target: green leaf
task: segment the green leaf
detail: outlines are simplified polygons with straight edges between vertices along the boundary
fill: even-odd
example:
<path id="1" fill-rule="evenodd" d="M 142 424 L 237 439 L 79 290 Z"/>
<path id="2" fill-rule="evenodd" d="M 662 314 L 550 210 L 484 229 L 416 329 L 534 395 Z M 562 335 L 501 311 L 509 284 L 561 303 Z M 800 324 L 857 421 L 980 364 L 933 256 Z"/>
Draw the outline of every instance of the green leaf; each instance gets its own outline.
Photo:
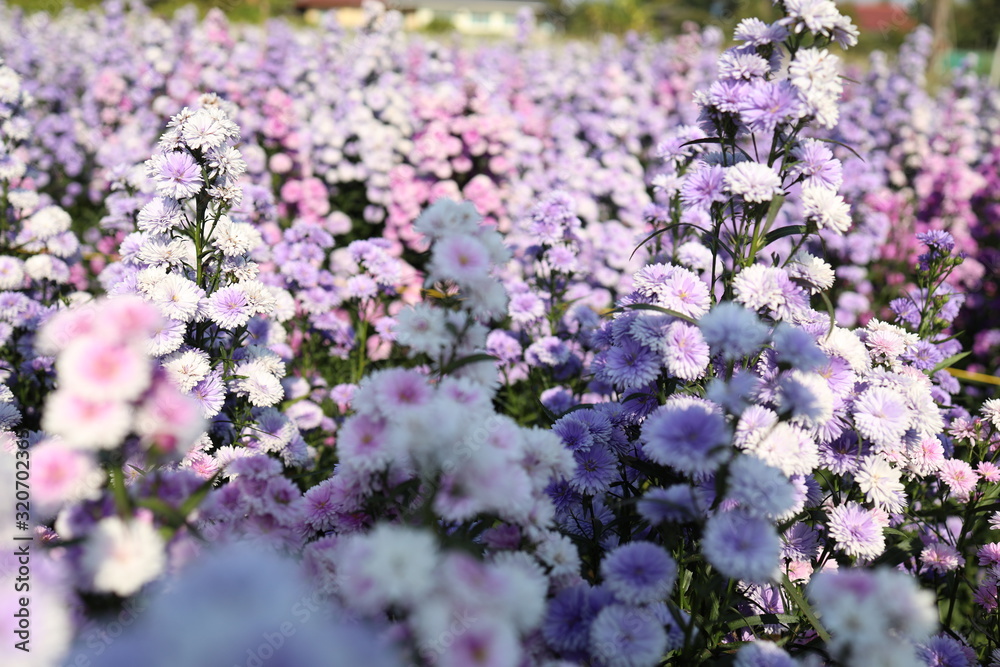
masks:
<path id="1" fill-rule="evenodd" d="M 116 465 L 112 465 L 110 471 L 113 493 L 117 510 L 122 517 L 127 517 L 131 515 L 130 502 L 127 490 L 124 483 L 124 475 L 122 469 Z"/>
<path id="2" fill-rule="evenodd" d="M 939 371 L 949 368 L 962 359 L 970 355 L 972 351 L 964 351 L 951 356 L 937 364 L 934 368 L 928 371 L 924 371 L 929 375 L 932 376 Z"/>
<path id="3" fill-rule="evenodd" d="M 691 223 L 681 222 L 672 223 L 663 228 L 653 232 L 639 243 L 632 252 L 629 259 L 630 260 L 634 257 L 635 253 L 646 243 L 656 237 L 674 228 L 684 226 L 691 227 L 703 233 L 707 233 L 708 230 L 705 230 Z"/>
<path id="4" fill-rule="evenodd" d="M 681 148 L 691 145 L 704 144 L 721 144 L 724 146 L 734 147 L 750 160 L 754 162 L 754 158 L 745 150 L 739 146 L 734 146 L 730 144 L 724 139 L 715 137 L 692 140 L 680 145 Z"/>
<path id="5" fill-rule="evenodd" d="M 783 574 L 782 581 L 782 587 L 788 595 L 790 601 L 801 610 L 812 627 L 823 640 L 828 643 L 831 641 L 831 636 L 819 621 L 814 611 L 806 600 L 797 586 L 790 581 L 787 574 Z"/>
<path id="6" fill-rule="evenodd" d="M 484 353 L 477 353 L 454 360 L 441 370 L 442 375 L 449 374 L 460 368 L 470 364 L 486 361 L 498 361 L 496 356 Z"/>
<path id="7" fill-rule="evenodd" d="M 825 142 L 830 143 L 841 146 L 849 151 L 857 157 L 863 162 L 865 162 L 864 158 L 854 149 L 850 146 L 842 142 L 833 139 L 827 138 L 821 138 L 817 137 L 816 140 Z"/>
<path id="8" fill-rule="evenodd" d="M 185 523 L 185 515 L 181 513 L 178 509 L 170 505 L 161 499 L 154 497 L 149 497 L 137 500 L 137 505 L 151 510 L 160 518 L 173 527 L 177 527 Z"/>
<path id="9" fill-rule="evenodd" d="M 729 622 L 727 628 L 731 631 L 746 627 L 753 627 L 767 625 L 775 625 L 795 623 L 800 619 L 796 616 L 791 614 L 780 614 L 767 613 L 758 615 L 746 617 Z"/>
<path id="10" fill-rule="evenodd" d="M 772 230 L 765 235 L 762 250 L 775 241 L 795 234 L 806 234 L 809 228 L 805 225 L 791 225 Z"/>
<path id="11" fill-rule="evenodd" d="M 676 311 L 652 304 L 635 303 L 637 304 L 630 304 L 605 311 L 606 316 L 612 314 L 619 312 L 624 312 L 628 309 L 653 311 L 672 316 L 687 322 L 693 325 L 697 325 L 697 321 L 686 315 Z"/>
<path id="12" fill-rule="evenodd" d="M 218 472 L 207 480 L 194 491 L 182 504 L 179 511 L 185 519 L 198 507 L 215 484 L 221 472 Z"/>
<path id="13" fill-rule="evenodd" d="M 826 308 L 830 321 L 830 325 L 826 335 L 829 336 L 833 331 L 836 324 L 835 309 L 829 297 L 825 291 L 821 291 L 820 294 Z"/>

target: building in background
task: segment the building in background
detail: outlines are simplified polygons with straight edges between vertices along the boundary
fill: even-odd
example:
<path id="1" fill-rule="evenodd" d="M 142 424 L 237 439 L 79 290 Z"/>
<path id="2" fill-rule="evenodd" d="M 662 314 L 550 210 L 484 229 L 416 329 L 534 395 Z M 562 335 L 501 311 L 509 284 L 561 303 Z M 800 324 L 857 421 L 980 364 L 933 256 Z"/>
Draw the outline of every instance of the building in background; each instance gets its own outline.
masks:
<path id="1" fill-rule="evenodd" d="M 412 30 L 418 30 L 449 25 L 462 34 L 488 36 L 512 36 L 516 33 L 517 15 L 520 10 L 526 7 L 537 15 L 545 6 L 543 2 L 532 0 L 391 0 L 386 3 L 388 8 L 396 10 L 403 14 L 405 28 Z M 359 27 L 365 19 L 361 0 L 296 0 L 296 9 L 306 13 L 307 17 L 320 11 L 336 11 L 339 22 L 346 27 Z"/>

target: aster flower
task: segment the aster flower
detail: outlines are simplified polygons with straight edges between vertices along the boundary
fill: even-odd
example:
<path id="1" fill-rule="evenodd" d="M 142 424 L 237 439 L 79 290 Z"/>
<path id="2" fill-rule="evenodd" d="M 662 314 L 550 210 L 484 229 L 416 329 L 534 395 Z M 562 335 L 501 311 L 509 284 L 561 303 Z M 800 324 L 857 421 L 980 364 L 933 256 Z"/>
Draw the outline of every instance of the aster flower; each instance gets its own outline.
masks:
<path id="1" fill-rule="evenodd" d="M 795 499 L 795 491 L 788 479 L 780 470 L 751 455 L 737 456 L 729 468 L 727 499 L 734 501 L 743 509 L 750 514 L 774 518 L 782 515 L 793 507 Z"/>
<path id="2" fill-rule="evenodd" d="M 756 132 L 773 132 L 777 126 L 799 116 L 800 110 L 800 102 L 796 90 L 786 81 L 770 81 L 758 80 L 751 85 L 746 95 L 741 101 L 739 108 L 740 117 L 750 130 Z"/>
<path id="3" fill-rule="evenodd" d="M 851 225 L 850 207 L 836 191 L 821 185 L 804 185 L 802 189 L 801 198 L 804 214 L 806 218 L 815 222 L 819 229 L 829 229 L 838 234 L 843 234 L 847 232 Z"/>
<path id="4" fill-rule="evenodd" d="M 681 189 L 681 200 L 686 206 L 708 208 L 711 204 L 725 202 L 727 198 L 724 193 L 724 169 L 718 165 L 704 165 L 700 168 L 688 174 Z"/>
<path id="5" fill-rule="evenodd" d="M 877 455 L 864 458 L 855 474 L 855 479 L 868 501 L 891 513 L 901 512 L 905 506 L 906 498 L 899 470 L 892 468 L 884 456 Z"/>
<path id="6" fill-rule="evenodd" d="M 746 202 L 757 203 L 769 201 L 777 194 L 781 194 L 781 179 L 774 169 L 764 164 L 747 161 L 727 167 L 725 171 L 725 184 L 728 192 L 734 195 L 741 196 Z"/>
<path id="7" fill-rule="evenodd" d="M 667 645 L 667 637 L 662 625 L 652 613 L 643 608 L 614 604 L 603 608 L 592 621 L 589 634 L 589 646 L 591 655 L 610 667 L 638 667 L 655 663 L 663 654 Z"/>
<path id="8" fill-rule="evenodd" d="M 203 302 L 205 292 L 193 282 L 177 274 L 167 274 L 154 285 L 150 291 L 150 297 L 153 303 L 158 306 L 165 317 L 184 322 L 192 321 L 198 314 Z"/>
<path id="9" fill-rule="evenodd" d="M 637 505 L 640 515 L 652 524 L 669 523 L 682 523 L 692 521 L 701 516 L 706 507 L 705 500 L 699 488 L 683 484 L 679 484 L 664 488 L 652 488 L 647 491 Z"/>
<path id="10" fill-rule="evenodd" d="M 576 469 L 570 480 L 570 486 L 579 492 L 591 495 L 595 495 L 607 491 L 610 487 L 611 482 L 618 478 L 617 459 L 604 444 L 596 443 L 587 449 L 575 451 Z"/>
<path id="11" fill-rule="evenodd" d="M 135 520 L 127 523 L 118 517 L 112 516 L 101 520 L 88 537 L 84 550 L 82 567 L 91 579 L 93 590 L 100 592 L 112 592 L 124 597 L 131 595 L 158 576 L 164 569 L 166 559 L 163 540 L 151 523 Z"/>
<path id="12" fill-rule="evenodd" d="M 734 663 L 734 667 L 793 667 L 797 664 L 790 655 L 776 644 L 769 641 L 754 641 L 743 646 L 737 653 Z"/>
<path id="13" fill-rule="evenodd" d="M 676 580 L 677 566 L 672 557 L 661 547 L 649 542 L 638 541 L 623 545 L 608 553 L 601 563 L 601 573 L 604 584 L 619 602 L 637 605 L 660 601 L 668 598 Z"/>
<path id="14" fill-rule="evenodd" d="M 700 318 L 698 325 L 706 341 L 715 353 L 720 353 L 727 359 L 731 360 L 754 353 L 767 339 L 767 327 L 761 323 L 755 314 L 732 302 L 722 302 L 716 306 L 707 314 Z"/>
<path id="15" fill-rule="evenodd" d="M 777 575 L 781 550 L 781 542 L 773 526 L 765 519 L 737 510 L 716 513 L 706 523 L 702 539 L 701 549 L 709 563 L 724 576 L 745 581 L 763 583 L 771 580 Z"/>
<path id="16" fill-rule="evenodd" d="M 156 155 L 146 164 L 151 176 L 156 180 L 157 194 L 178 200 L 189 198 L 200 192 L 203 186 L 201 171 L 197 163 L 191 155 L 182 151 L 172 151 Z"/>
<path id="17" fill-rule="evenodd" d="M 924 548 L 921 554 L 921 561 L 924 566 L 939 574 L 943 574 L 956 569 L 965 563 L 964 559 L 955 548 L 944 542 L 934 542 Z"/>
<path id="18" fill-rule="evenodd" d="M 901 440 L 911 421 L 911 414 L 904 398 L 894 391 L 883 387 L 871 387 L 856 398 L 853 405 L 853 419 L 861 435 L 869 439 L 875 444 L 882 447 L 890 447 Z"/>
<path id="19" fill-rule="evenodd" d="M 710 472 L 719 466 L 726 457 L 731 440 L 731 434 L 722 414 L 705 403 L 695 402 L 686 403 L 676 400 L 661 407 L 647 418 L 642 427 L 643 452 L 653 461 L 690 474 Z"/>
<path id="20" fill-rule="evenodd" d="M 710 349 L 699 329 L 683 322 L 672 322 L 667 330 L 666 338 L 663 344 L 663 355 L 664 361 L 670 374 L 681 379 L 692 381 L 703 376 L 710 359 Z"/>
<path id="21" fill-rule="evenodd" d="M 605 353 L 605 364 L 601 370 L 602 375 L 617 386 L 628 387 L 637 387 L 654 380 L 659 374 L 661 369 L 659 355 L 630 337 L 623 337 L 618 343 Z"/>
<path id="22" fill-rule="evenodd" d="M 837 548 L 848 555 L 871 560 L 881 555 L 885 548 L 885 541 L 883 527 L 872 513 L 853 501 L 849 501 L 832 509 L 828 513 L 830 536 L 835 540 Z"/>
<path id="23" fill-rule="evenodd" d="M 239 284 L 218 289 L 207 299 L 206 312 L 210 320 L 223 329 L 233 329 L 246 325 L 253 313 L 246 291 Z"/>

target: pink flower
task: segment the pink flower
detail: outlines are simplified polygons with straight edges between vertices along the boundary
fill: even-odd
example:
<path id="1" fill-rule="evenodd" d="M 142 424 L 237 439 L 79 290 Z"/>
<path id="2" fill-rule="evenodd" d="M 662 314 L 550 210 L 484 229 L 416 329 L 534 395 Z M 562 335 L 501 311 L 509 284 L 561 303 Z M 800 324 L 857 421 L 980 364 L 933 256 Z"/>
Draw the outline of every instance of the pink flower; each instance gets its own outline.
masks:
<path id="1" fill-rule="evenodd" d="M 138 409 L 136 416 L 135 430 L 149 446 L 153 446 L 162 452 L 182 457 L 191 447 L 205 429 L 205 425 L 200 404 L 196 399 L 181 393 L 166 380 L 160 380 L 155 384 Z"/>
<path id="2" fill-rule="evenodd" d="M 118 446 L 128 433 L 131 426 L 131 410 L 127 405 L 118 401 L 101 401 L 82 397 L 61 389 L 49 395 L 46 404 L 41 428 L 51 435 L 61 436 L 68 445 L 83 448 L 110 449 Z"/>
<path id="3" fill-rule="evenodd" d="M 979 477 L 984 481 L 990 483 L 995 483 L 1000 481 L 1000 467 L 988 461 L 983 461 L 978 464 L 976 471 Z"/>
<path id="4" fill-rule="evenodd" d="M 94 336 L 82 338 L 73 343 L 59 356 L 56 365 L 60 385 L 68 391 L 98 401 L 110 400 L 119 401 L 128 401 L 136 399 L 150 386 L 150 363 L 145 355 L 132 345 Z"/>
<path id="5" fill-rule="evenodd" d="M 97 327 L 100 334 L 116 340 L 127 341 L 144 341 L 155 333 L 163 324 L 162 318 L 159 312 L 155 307 L 136 296 L 122 296 L 103 301 L 98 310 Z"/>
<path id="6" fill-rule="evenodd" d="M 964 564 L 965 560 L 953 546 L 943 542 L 938 542 L 925 547 L 921 555 L 921 559 L 924 565 L 930 569 L 940 573 L 951 571 Z"/>
<path id="7" fill-rule="evenodd" d="M 57 440 L 44 440 L 31 448 L 32 478 L 32 508 L 42 516 L 54 516 L 65 503 L 97 498 L 105 475 L 97 465 L 91 453 L 68 448 Z"/>
<path id="8" fill-rule="evenodd" d="M 948 487 L 958 501 L 963 502 L 968 501 L 978 481 L 977 475 L 967 462 L 957 459 L 949 459 L 942 464 L 938 474 L 940 478 Z"/>

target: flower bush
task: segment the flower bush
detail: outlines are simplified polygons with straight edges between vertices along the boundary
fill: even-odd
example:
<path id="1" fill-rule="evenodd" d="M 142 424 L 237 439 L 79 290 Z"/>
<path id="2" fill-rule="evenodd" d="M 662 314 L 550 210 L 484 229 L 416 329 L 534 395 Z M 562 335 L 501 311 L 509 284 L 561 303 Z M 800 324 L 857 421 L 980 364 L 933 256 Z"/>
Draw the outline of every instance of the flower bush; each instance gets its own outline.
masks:
<path id="1" fill-rule="evenodd" d="M 220 12 L 160 19 L 138 4 L 30 16 L 0 6 L 0 198 L 0 467 L 16 530 L 2 558 L 4 665 L 230 664 L 652 667 L 658 665 L 1000 665 L 999 398 L 957 380 L 954 365 L 973 352 L 971 371 L 989 370 L 996 341 L 991 267 L 999 93 L 963 70 L 935 91 L 924 78 L 930 35 L 918 29 L 893 63 L 880 53 L 850 82 L 837 53 L 857 44 L 858 31 L 830 0 L 783 0 L 778 21 L 743 20 L 727 45 L 718 29 L 688 30 L 673 40 L 548 46 L 532 41 L 527 23 L 513 44 L 464 48 L 405 36 L 399 15 L 371 3 L 356 34 L 325 18 L 321 31 L 273 21 L 265 29 L 231 26 Z M 24 545 L 30 545 L 30 632 L 19 614 Z"/>

